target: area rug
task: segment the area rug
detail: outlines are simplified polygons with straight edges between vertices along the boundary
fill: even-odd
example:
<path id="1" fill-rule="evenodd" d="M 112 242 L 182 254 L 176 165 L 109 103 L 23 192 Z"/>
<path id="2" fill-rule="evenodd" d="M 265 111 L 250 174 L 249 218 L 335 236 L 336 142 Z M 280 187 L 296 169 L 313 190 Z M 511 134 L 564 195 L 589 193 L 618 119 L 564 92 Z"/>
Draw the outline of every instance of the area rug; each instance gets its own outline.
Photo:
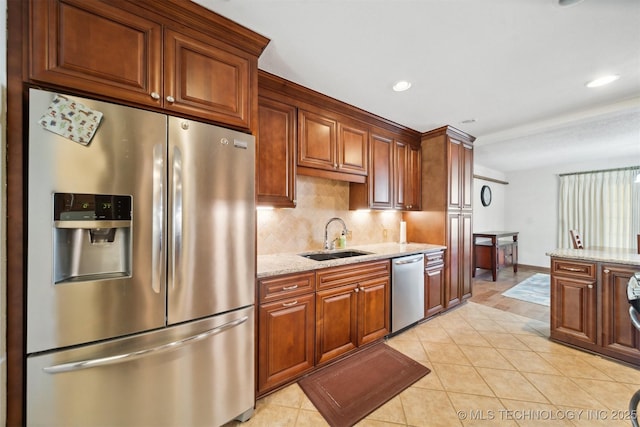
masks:
<path id="1" fill-rule="evenodd" d="M 504 296 L 538 304 L 548 306 L 550 306 L 550 274 L 537 273 L 532 276 L 517 284 L 501 294 Z"/>
<path id="2" fill-rule="evenodd" d="M 418 380 L 429 373 L 429 369 L 385 344 L 377 344 L 302 378 L 298 383 L 308 397 L 329 424 L 334 427 L 347 427 L 353 425 L 368 415 Z"/>

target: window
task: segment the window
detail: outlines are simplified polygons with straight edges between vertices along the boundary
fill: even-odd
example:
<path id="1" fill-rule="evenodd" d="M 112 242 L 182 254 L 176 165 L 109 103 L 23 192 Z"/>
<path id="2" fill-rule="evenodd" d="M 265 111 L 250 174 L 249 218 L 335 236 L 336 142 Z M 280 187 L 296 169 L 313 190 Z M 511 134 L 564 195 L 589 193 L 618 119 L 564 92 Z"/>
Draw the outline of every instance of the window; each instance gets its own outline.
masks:
<path id="1" fill-rule="evenodd" d="M 569 230 L 574 229 L 580 231 L 585 248 L 602 247 L 636 249 L 637 236 L 640 232 L 640 183 L 635 183 L 636 176 L 640 173 L 640 166 L 636 167 L 560 175 L 558 239 L 559 248 L 572 248 Z"/>

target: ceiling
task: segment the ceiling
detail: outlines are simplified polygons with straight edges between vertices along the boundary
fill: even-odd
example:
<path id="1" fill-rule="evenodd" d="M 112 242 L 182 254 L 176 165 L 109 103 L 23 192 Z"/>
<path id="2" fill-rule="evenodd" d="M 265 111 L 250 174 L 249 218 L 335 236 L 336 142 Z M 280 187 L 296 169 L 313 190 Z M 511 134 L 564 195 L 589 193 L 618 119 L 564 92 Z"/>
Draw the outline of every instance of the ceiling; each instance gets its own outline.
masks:
<path id="1" fill-rule="evenodd" d="M 259 61 L 259 68 L 421 132 L 448 124 L 477 137 L 476 163 L 503 172 L 532 168 L 552 162 L 586 161 L 614 156 L 640 158 L 640 0 L 586 0 L 562 8 L 556 0 L 194 0 L 200 4 L 271 39 Z M 584 83 L 604 74 L 618 74 L 621 78 L 608 86 L 590 89 Z M 409 80 L 413 85 L 407 92 L 395 92 L 390 88 L 398 80 Z"/>

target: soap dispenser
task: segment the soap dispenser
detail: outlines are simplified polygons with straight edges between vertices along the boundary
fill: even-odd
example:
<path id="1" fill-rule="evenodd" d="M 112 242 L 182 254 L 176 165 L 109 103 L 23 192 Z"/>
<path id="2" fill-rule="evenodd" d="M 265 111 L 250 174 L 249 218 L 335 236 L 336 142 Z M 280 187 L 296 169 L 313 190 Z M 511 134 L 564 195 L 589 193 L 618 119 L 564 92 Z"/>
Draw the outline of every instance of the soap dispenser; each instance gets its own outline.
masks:
<path id="1" fill-rule="evenodd" d="M 339 238 L 339 242 L 338 246 L 341 248 L 346 248 L 346 235 L 344 230 L 343 229 Z"/>

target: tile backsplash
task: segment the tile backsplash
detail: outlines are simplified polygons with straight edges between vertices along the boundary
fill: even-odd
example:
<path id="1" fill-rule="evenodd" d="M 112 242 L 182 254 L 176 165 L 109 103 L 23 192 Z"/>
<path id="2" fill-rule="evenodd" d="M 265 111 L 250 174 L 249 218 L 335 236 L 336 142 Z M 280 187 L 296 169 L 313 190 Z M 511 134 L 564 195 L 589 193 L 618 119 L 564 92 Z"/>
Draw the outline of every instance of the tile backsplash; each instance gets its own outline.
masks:
<path id="1" fill-rule="evenodd" d="M 257 255 L 321 250 L 323 246 L 325 224 L 331 217 L 338 217 L 344 220 L 348 228 L 352 233 L 352 238 L 347 241 L 347 246 L 399 241 L 402 213 L 398 211 L 349 211 L 349 183 L 340 181 L 304 176 L 297 176 L 297 207 L 289 209 L 257 210 Z M 328 236 L 330 241 L 340 235 L 343 226 L 338 222 L 333 222 L 329 227 Z"/>

